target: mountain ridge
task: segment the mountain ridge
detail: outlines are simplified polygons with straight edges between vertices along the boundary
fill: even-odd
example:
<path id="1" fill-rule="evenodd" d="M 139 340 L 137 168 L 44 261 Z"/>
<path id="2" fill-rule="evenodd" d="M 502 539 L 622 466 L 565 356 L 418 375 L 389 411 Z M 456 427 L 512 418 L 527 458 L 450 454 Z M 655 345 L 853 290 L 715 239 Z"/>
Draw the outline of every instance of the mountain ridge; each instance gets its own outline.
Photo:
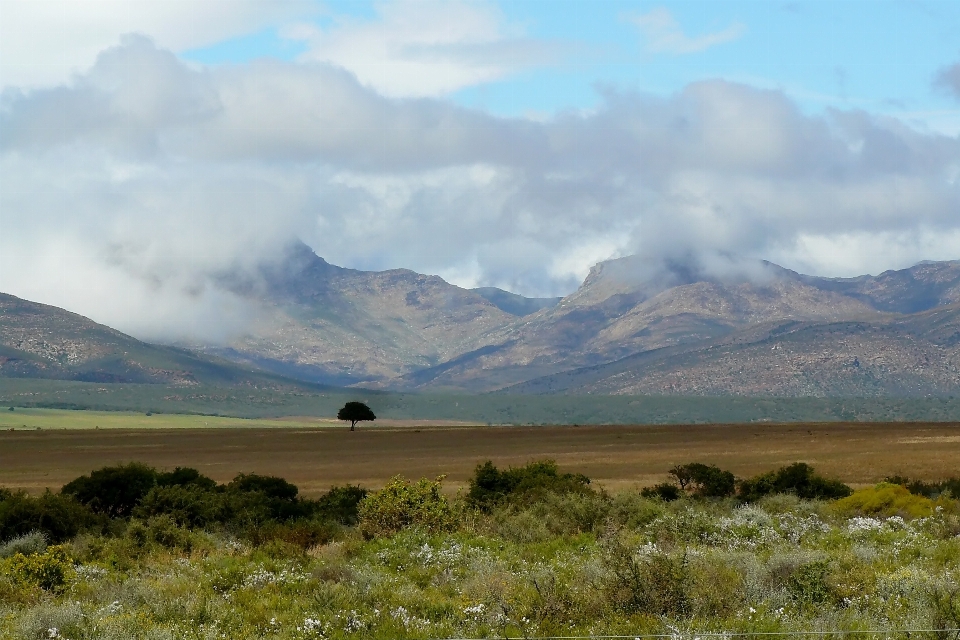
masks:
<path id="1" fill-rule="evenodd" d="M 269 379 L 408 392 L 664 394 L 717 395 L 731 394 L 849 396 L 950 394 L 960 383 L 960 261 L 924 262 L 905 269 L 849 278 L 826 278 L 801 274 L 771 263 L 722 256 L 709 263 L 657 262 L 633 256 L 597 263 L 576 292 L 562 298 L 531 299 L 494 288 L 466 289 L 411 270 L 363 271 L 332 265 L 300 243 L 281 260 L 261 266 L 259 273 L 225 275 L 220 283 L 258 310 L 246 332 L 225 344 L 148 345 L 76 314 L 0 295 L 0 375 L 196 384 L 192 368 L 210 380 Z"/>

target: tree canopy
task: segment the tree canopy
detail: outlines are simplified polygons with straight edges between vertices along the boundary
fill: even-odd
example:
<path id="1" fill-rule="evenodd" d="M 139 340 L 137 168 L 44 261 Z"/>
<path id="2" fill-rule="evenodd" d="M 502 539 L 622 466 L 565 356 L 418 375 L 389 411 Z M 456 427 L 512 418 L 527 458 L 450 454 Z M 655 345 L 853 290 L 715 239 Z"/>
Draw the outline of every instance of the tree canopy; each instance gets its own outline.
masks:
<path id="1" fill-rule="evenodd" d="M 346 403 L 339 411 L 337 415 L 338 420 L 351 421 L 351 431 L 355 430 L 356 423 L 362 421 L 374 421 L 376 417 L 372 410 L 365 404 L 361 402 L 352 401 Z"/>

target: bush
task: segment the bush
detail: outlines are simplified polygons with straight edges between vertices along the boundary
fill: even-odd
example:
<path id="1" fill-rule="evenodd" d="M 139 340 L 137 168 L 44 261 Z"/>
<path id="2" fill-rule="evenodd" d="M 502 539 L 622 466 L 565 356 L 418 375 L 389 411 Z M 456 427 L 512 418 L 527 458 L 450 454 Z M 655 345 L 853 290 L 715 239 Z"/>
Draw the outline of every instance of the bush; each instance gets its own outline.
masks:
<path id="1" fill-rule="evenodd" d="M 736 487 L 736 478 L 731 472 L 722 470 L 716 466 L 699 463 L 690 463 L 690 464 L 674 466 L 669 473 L 675 477 L 682 490 L 688 490 L 697 497 L 727 497 L 733 495 Z"/>
<path id="2" fill-rule="evenodd" d="M 883 481 L 903 486 L 913 494 L 934 499 L 947 492 L 954 497 L 960 497 L 960 478 L 955 477 L 939 482 L 925 482 L 917 480 L 911 480 L 905 477 L 897 475 L 888 477 Z"/>
<path id="3" fill-rule="evenodd" d="M 360 503 L 367 495 L 368 491 L 360 486 L 334 486 L 325 494 L 315 501 L 313 507 L 317 518 L 331 521 L 350 526 L 356 525 L 358 521 L 358 507 Z"/>
<path id="4" fill-rule="evenodd" d="M 590 479 L 581 474 L 560 473 L 556 463 L 550 460 L 532 462 L 522 467 L 500 471 L 490 460 L 478 466 L 470 483 L 467 498 L 467 504 L 482 510 L 487 510 L 507 500 L 531 502 L 541 497 L 546 493 L 589 492 Z"/>
<path id="5" fill-rule="evenodd" d="M 838 512 L 849 515 L 881 516 L 886 517 L 897 515 L 908 518 L 925 517 L 931 515 L 934 510 L 934 504 L 930 499 L 910 493 L 905 487 L 889 483 L 880 483 L 875 486 L 857 491 L 851 495 L 836 502 L 833 506 Z"/>
<path id="6" fill-rule="evenodd" d="M 252 474 L 245 474 L 241 473 L 225 487 L 228 492 L 245 493 L 258 492 L 271 499 L 291 502 L 297 498 L 299 488 L 280 477 Z"/>
<path id="7" fill-rule="evenodd" d="M 358 514 L 360 531 L 367 538 L 392 535 L 408 527 L 417 527 L 433 533 L 452 529 L 454 524 L 450 504 L 441 492 L 442 477 L 432 481 L 424 478 L 413 483 L 397 475 L 381 490 L 367 496 L 359 503 Z"/>
<path id="8" fill-rule="evenodd" d="M 199 473 L 197 469 L 182 467 L 177 467 L 171 472 L 162 472 L 156 475 L 156 485 L 161 487 L 172 486 L 193 486 L 208 490 L 212 490 L 217 488 L 217 483 L 212 479 Z"/>
<path id="9" fill-rule="evenodd" d="M 662 483 L 649 487 L 645 487 L 641 490 L 640 495 L 645 498 L 658 499 L 668 502 L 676 500 L 681 497 L 681 491 L 675 484 L 669 483 Z"/>
<path id="10" fill-rule="evenodd" d="M 0 572 L 11 576 L 15 582 L 22 584 L 35 585 L 47 590 L 54 590 L 64 586 L 67 577 L 72 570 L 73 565 L 64 545 L 48 547 L 45 552 L 26 555 L 18 553 L 0 563 L 2 568 Z"/>
<path id="11" fill-rule="evenodd" d="M 10 494 L 0 502 L 0 539 L 8 539 L 39 531 L 51 541 L 57 543 L 70 539 L 83 529 L 100 524 L 90 509 L 67 496 L 55 495 L 48 491 L 40 496 L 35 497 L 22 492 Z"/>
<path id="12" fill-rule="evenodd" d="M 173 518 L 168 515 L 160 515 L 144 522 L 136 519 L 130 520 L 125 533 L 125 538 L 133 543 L 139 548 L 144 548 L 151 544 L 166 548 L 190 551 L 192 547 L 193 539 L 190 531 L 178 525 Z"/>
<path id="13" fill-rule="evenodd" d="M 15 537 L 0 545 L 0 559 L 10 557 L 18 553 L 23 555 L 27 555 L 44 552 L 48 545 L 46 534 L 40 531 L 30 531 L 32 532 Z"/>
<path id="14" fill-rule="evenodd" d="M 156 470 L 141 463 L 130 464 L 104 468 L 94 471 L 88 476 L 82 476 L 70 482 L 61 489 L 62 494 L 73 496 L 77 501 L 90 507 L 93 511 L 113 517 L 129 517 L 137 505 L 156 484 L 157 476 Z"/>
<path id="15" fill-rule="evenodd" d="M 134 516 L 143 519 L 164 515 L 171 517 L 178 525 L 190 527 L 204 527 L 226 522 L 230 516 L 228 501 L 224 493 L 208 490 L 196 484 L 156 486 L 147 494 L 133 512 Z"/>
<path id="16" fill-rule="evenodd" d="M 667 554 L 658 552 L 647 555 L 638 555 L 633 547 L 614 537 L 603 542 L 603 562 L 607 571 L 606 595 L 613 606 L 626 613 L 642 613 L 663 616 L 685 617 L 690 611 L 691 574 L 687 554 Z"/>
<path id="17" fill-rule="evenodd" d="M 498 536 L 523 543 L 538 540 L 547 540 L 560 536 L 571 536 L 601 530 L 611 513 L 611 502 L 607 497 L 593 493 L 549 493 L 536 502 L 521 505 L 509 503 L 494 509 L 487 525 Z"/>
<path id="18" fill-rule="evenodd" d="M 774 494 L 792 493 L 803 499 L 837 499 L 846 497 L 852 494 L 852 489 L 838 480 L 827 479 L 815 474 L 813 467 L 804 463 L 796 463 L 773 472 L 769 472 L 740 482 L 739 495 L 743 501 L 754 502 L 767 495 Z"/>

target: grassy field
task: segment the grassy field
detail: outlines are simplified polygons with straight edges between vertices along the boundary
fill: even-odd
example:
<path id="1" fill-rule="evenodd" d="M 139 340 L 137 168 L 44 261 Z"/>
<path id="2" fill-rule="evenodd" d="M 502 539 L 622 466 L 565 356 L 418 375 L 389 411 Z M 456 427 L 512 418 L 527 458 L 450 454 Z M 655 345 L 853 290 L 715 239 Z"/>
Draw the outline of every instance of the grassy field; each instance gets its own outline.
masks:
<path id="1" fill-rule="evenodd" d="M 196 414 L 261 419 L 289 416 L 333 417 L 346 401 L 361 400 L 368 404 L 379 418 L 394 420 L 438 420 L 497 425 L 566 424 L 681 424 L 779 422 L 883 422 L 899 421 L 960 422 L 960 397 L 902 398 L 787 398 L 651 396 L 591 396 L 498 394 L 466 395 L 389 393 L 357 389 L 312 388 L 298 389 L 247 387 L 178 386 L 153 384 L 105 384 L 52 380 L 0 378 L 0 412 L 12 405 L 18 408 L 43 408 L 164 414 Z"/>
<path id="2" fill-rule="evenodd" d="M 352 434 L 341 422 L 312 418 L 249 420 L 196 416 L 19 410 L 0 413 L 0 485 L 38 491 L 48 487 L 56 490 L 66 482 L 101 466 L 138 460 L 163 469 L 189 465 L 224 483 L 241 471 L 280 475 L 299 485 L 306 495 L 314 495 L 336 484 L 350 483 L 376 489 L 397 473 L 412 478 L 447 475 L 446 487 L 451 493 L 462 487 L 478 463 L 489 459 L 501 466 L 520 465 L 535 459 L 550 458 L 612 490 L 645 486 L 664 480 L 670 466 L 693 461 L 712 463 L 743 477 L 798 461 L 807 461 L 823 473 L 859 487 L 896 473 L 931 481 L 957 475 L 960 458 L 960 424 L 932 423 L 833 423 L 734 425 L 492 427 L 478 426 L 362 425 Z"/>

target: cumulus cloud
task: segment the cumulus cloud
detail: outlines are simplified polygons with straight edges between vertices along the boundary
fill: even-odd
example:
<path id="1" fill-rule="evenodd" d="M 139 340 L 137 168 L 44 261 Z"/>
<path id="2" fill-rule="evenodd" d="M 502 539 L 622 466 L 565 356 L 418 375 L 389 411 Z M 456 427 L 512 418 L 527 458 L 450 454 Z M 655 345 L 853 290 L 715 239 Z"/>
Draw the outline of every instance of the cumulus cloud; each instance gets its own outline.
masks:
<path id="1" fill-rule="evenodd" d="M 318 5 L 312 0 L 19 0 L 0 0 L 0 87 L 10 86 L 27 87 L 48 86 L 67 81 L 75 72 L 85 72 L 94 62 L 99 53 L 115 43 L 122 33 L 148 32 L 161 46 L 176 51 L 206 46 L 233 37 L 315 15 Z"/>
<path id="2" fill-rule="evenodd" d="M 681 26 L 668 9 L 659 6 L 644 14 L 631 18 L 639 28 L 644 37 L 646 50 L 652 53 L 665 53 L 679 55 L 702 52 L 712 47 L 739 39 L 746 33 L 746 26 L 736 21 L 721 31 L 692 37 L 684 33 Z"/>
<path id="3" fill-rule="evenodd" d="M 839 276 L 901 266 L 926 258 L 960 257 L 960 141 L 860 111 L 834 111 L 815 117 L 803 114 L 783 93 L 720 81 L 696 82 L 672 97 L 608 91 L 597 109 L 588 114 L 566 113 L 541 122 L 492 116 L 435 99 L 388 99 L 341 68 L 325 63 L 262 62 L 203 70 L 191 67 L 145 38 L 131 37 L 100 55 L 90 71 L 52 89 L 5 91 L 0 102 L 0 290 L 67 307 L 146 338 L 204 335 L 226 337 L 255 312 L 221 285 L 225 279 L 281 258 L 286 247 L 300 237 L 333 264 L 372 269 L 403 267 L 440 274 L 464 286 L 495 285 L 533 296 L 570 293 L 597 260 L 636 253 L 648 261 L 691 262 L 722 275 L 741 263 L 724 257 L 766 258 L 808 272 Z"/>
<path id="4" fill-rule="evenodd" d="M 388 97 L 441 96 L 465 87 L 494 81 L 528 68 L 555 63 L 569 52 L 569 45 L 526 38 L 521 28 L 508 25 L 497 6 L 490 2 L 469 2 L 461 0 L 398 0 L 376 5 L 379 16 L 377 20 L 342 19 L 326 30 L 310 24 L 291 25 L 283 30 L 288 38 L 305 42 L 310 49 L 300 57 L 302 61 L 325 62 L 349 70 L 363 84 Z"/>

